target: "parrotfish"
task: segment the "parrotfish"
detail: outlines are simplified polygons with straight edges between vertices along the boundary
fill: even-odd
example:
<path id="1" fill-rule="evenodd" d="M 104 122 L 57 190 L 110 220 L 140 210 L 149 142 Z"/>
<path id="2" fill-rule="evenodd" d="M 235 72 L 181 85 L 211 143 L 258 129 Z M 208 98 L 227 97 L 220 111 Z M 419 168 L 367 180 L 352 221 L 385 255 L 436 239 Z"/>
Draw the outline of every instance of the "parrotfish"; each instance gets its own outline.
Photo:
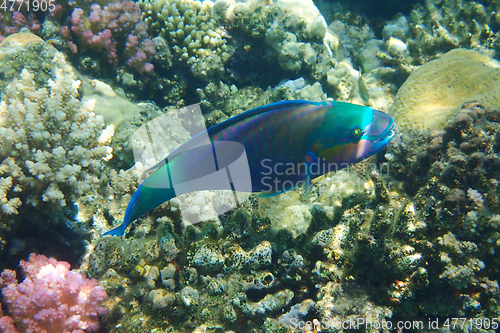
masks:
<path id="1" fill-rule="evenodd" d="M 234 190 L 244 192 L 259 192 L 265 196 L 274 195 L 290 190 L 302 184 L 309 189 L 311 180 L 329 172 L 347 167 L 379 152 L 385 148 L 394 135 L 394 120 L 387 114 L 369 107 L 334 101 L 315 102 L 299 100 L 274 103 L 256 108 L 240 114 L 214 126 L 188 140 L 149 171 L 148 175 L 133 195 L 126 210 L 123 223 L 103 235 L 122 236 L 130 223 L 152 210 L 164 202 L 182 194 L 203 190 Z"/>

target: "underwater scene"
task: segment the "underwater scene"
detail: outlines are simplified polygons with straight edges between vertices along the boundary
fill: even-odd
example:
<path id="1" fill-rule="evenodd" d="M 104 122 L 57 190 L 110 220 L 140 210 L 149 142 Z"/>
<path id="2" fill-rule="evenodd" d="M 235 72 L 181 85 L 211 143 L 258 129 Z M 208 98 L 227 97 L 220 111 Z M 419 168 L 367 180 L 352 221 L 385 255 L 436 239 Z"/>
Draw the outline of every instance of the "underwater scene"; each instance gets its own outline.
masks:
<path id="1" fill-rule="evenodd" d="M 385 1 L 363 0 L 0 0 L 0 333 L 109 332 L 176 333 L 500 332 L 500 160 L 500 2 L 495 0 L 439 0 Z"/>

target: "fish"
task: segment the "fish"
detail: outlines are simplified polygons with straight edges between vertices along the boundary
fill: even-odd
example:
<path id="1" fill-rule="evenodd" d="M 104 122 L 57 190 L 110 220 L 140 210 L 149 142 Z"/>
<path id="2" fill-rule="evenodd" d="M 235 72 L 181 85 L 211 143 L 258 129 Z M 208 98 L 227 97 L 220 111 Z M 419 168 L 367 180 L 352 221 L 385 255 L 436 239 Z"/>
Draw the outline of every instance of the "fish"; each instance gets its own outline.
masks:
<path id="1" fill-rule="evenodd" d="M 221 122 L 194 136 L 172 152 L 163 160 L 147 172 L 147 176 L 132 197 L 127 207 L 122 224 L 108 231 L 104 235 L 124 236 L 127 226 L 134 221 L 163 203 L 182 194 L 203 190 L 229 190 L 256 193 L 266 196 L 277 195 L 304 184 L 307 191 L 310 187 L 311 180 L 329 172 L 345 168 L 383 150 L 394 136 L 394 121 L 391 116 L 381 111 L 365 106 L 336 101 L 325 101 L 317 102 L 301 100 L 288 100 L 257 107 Z M 210 180 L 210 174 L 216 175 Z"/>

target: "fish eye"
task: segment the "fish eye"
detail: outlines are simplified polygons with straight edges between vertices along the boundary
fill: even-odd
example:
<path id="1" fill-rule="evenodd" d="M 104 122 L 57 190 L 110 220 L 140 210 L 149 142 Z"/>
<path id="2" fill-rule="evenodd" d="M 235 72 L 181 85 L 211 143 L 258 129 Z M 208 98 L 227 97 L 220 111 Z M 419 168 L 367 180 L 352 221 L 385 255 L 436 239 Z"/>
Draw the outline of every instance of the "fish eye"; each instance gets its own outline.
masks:
<path id="1" fill-rule="evenodd" d="M 351 132 L 353 136 L 353 137 L 358 138 L 362 135 L 363 131 L 359 128 L 354 128 Z"/>

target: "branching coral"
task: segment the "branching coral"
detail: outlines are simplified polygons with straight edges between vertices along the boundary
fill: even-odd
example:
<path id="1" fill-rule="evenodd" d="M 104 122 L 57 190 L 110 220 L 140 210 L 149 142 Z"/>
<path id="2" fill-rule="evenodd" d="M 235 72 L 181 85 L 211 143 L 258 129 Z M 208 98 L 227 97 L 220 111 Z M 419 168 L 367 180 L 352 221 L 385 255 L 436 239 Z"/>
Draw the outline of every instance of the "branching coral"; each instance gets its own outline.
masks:
<path id="1" fill-rule="evenodd" d="M 168 45 L 161 43 L 165 47 L 169 47 L 176 60 L 192 67 L 192 72 L 200 78 L 211 77 L 215 74 L 221 75 L 225 63 L 229 58 L 225 35 L 211 14 L 211 5 L 210 1 L 174 0 L 143 0 L 138 2 L 143 11 L 143 19 L 150 27 L 151 35 L 160 37 L 166 41 Z"/>
<path id="2" fill-rule="evenodd" d="M 23 27 L 29 27 L 30 30 L 34 32 L 38 32 L 41 30 L 41 26 L 40 22 L 35 19 L 35 15 L 32 13 L 25 13 L 29 17 L 26 17 L 22 12 L 16 11 L 11 12 L 2 10 L 2 13 L 0 13 L 0 42 L 4 40 L 8 36 L 15 33 L 19 32 Z"/>
<path id="3" fill-rule="evenodd" d="M 153 41 L 148 38 L 147 27 L 146 23 L 141 20 L 141 12 L 138 4 L 131 1 L 124 1 L 109 4 L 102 8 L 97 4 L 93 4 L 87 18 L 83 9 L 79 8 L 74 9 L 71 16 L 71 27 L 63 26 L 61 30 L 63 36 L 67 41 L 68 45 L 73 53 L 86 52 L 95 55 L 104 53 L 108 62 L 114 65 L 119 65 L 119 61 L 123 61 L 127 67 L 139 73 L 151 73 L 155 67 L 150 62 L 156 51 Z"/>
<path id="4" fill-rule="evenodd" d="M 4 300 L 12 317 L 10 324 L 15 321 L 17 328 L 22 328 L 24 332 L 67 332 L 80 333 L 84 331 L 93 332 L 99 330 L 99 315 L 107 315 L 107 309 L 100 305 L 107 297 L 106 291 L 100 287 L 95 279 L 90 280 L 81 274 L 70 270 L 70 266 L 67 262 L 61 261 L 41 255 L 31 254 L 27 262 L 22 260 L 20 264 L 26 277 L 20 284 L 16 278 L 16 272 L 11 270 L 3 270 L 0 279 L 0 284 Z M 0 322 L 0 328 L 13 329 L 11 324 L 9 328 L 8 317 L 1 317 Z"/>
<path id="5" fill-rule="evenodd" d="M 37 88 L 31 73 L 24 69 L 19 77 L 7 86 L 2 95 L 0 106 L 0 139 L 3 143 L 0 150 L 0 200 L 1 216 L 17 215 L 19 210 L 32 208 L 56 210 L 90 190 L 93 185 L 98 182 L 103 159 L 111 153 L 111 149 L 106 146 L 108 138 L 101 139 L 104 127 L 102 116 L 96 116 L 92 111 L 94 106 L 92 100 L 80 103 L 78 89 L 81 82 L 75 80 L 69 75 L 59 72 L 53 80 L 48 81 L 49 88 Z"/>

